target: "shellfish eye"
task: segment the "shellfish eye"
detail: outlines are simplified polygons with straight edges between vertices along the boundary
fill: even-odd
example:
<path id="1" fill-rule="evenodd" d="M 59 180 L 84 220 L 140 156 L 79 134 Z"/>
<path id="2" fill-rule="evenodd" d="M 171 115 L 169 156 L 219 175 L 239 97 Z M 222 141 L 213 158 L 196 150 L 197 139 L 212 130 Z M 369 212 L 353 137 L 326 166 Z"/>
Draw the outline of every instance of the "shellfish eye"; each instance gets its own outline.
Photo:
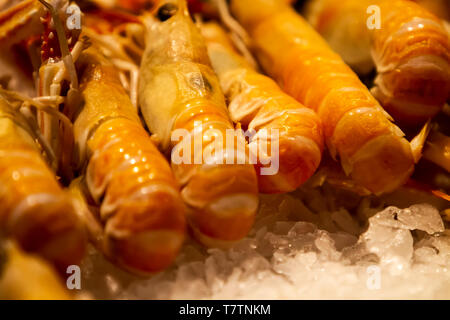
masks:
<path id="1" fill-rule="evenodd" d="M 159 20 L 163 22 L 169 19 L 176 14 L 178 10 L 178 6 L 176 4 L 172 3 L 166 3 L 158 9 L 157 16 Z"/>
<path id="2" fill-rule="evenodd" d="M 195 73 L 189 80 L 190 84 L 196 89 L 203 89 L 209 92 L 212 92 L 212 86 L 208 79 L 203 74 L 199 73 Z"/>

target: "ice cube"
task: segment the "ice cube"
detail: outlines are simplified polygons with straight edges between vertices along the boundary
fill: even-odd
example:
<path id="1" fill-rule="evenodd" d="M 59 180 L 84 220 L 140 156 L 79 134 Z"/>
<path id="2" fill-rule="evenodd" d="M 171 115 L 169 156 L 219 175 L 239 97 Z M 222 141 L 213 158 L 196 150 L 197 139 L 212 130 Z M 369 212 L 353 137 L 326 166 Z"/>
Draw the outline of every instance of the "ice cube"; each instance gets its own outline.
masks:
<path id="1" fill-rule="evenodd" d="M 430 234 L 433 234 L 438 232 L 442 232 L 445 230 L 443 222 L 441 217 L 437 209 L 432 206 L 428 204 L 418 204 L 402 210 L 401 209 L 397 216 L 398 220 L 401 222 L 411 230 L 422 230 Z"/>

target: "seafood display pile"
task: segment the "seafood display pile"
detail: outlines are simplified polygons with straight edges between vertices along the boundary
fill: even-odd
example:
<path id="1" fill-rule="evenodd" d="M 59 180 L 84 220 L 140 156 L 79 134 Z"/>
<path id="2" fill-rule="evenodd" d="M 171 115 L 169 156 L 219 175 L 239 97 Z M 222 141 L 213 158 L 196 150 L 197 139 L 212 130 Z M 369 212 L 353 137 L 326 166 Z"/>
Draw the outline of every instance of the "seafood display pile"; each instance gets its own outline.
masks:
<path id="1" fill-rule="evenodd" d="M 450 59 L 449 4 L 445 1 L 375 0 L 229 0 L 77 0 L 1 0 L 0 13 L 0 299 L 213 299 L 436 298 L 450 299 Z M 70 287 L 68 278 L 74 270 L 80 270 L 79 286 Z"/>

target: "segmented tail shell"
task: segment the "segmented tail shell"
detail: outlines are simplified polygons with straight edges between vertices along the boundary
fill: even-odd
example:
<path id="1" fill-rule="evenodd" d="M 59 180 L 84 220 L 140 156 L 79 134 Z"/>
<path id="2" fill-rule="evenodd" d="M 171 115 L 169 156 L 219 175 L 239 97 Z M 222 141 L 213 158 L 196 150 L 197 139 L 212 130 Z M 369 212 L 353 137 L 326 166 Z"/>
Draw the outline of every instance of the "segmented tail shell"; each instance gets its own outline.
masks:
<path id="1" fill-rule="evenodd" d="M 191 101 L 188 108 L 179 114 L 172 130 L 185 129 L 189 131 L 189 135 L 185 137 L 178 143 L 173 145 L 173 153 L 178 153 L 186 142 L 192 151 L 188 163 L 176 163 L 172 160 L 172 167 L 176 176 L 182 187 L 182 194 L 183 198 L 190 208 L 190 222 L 201 241 L 208 245 L 212 245 L 216 241 L 236 241 L 245 236 L 251 228 L 258 205 L 256 173 L 245 157 L 248 151 L 239 149 L 236 140 L 234 146 L 227 145 L 226 137 L 227 131 L 234 132 L 234 128 L 229 120 L 228 115 L 214 104 L 201 98 L 195 102 Z M 200 150 L 200 158 L 196 156 L 195 149 Z M 198 127 L 195 122 L 201 122 L 202 128 Z M 222 146 L 219 151 L 215 149 L 217 145 Z M 221 136 L 224 140 L 217 144 Z M 209 153 L 216 158 L 208 158 Z M 238 164 L 239 158 L 245 160 Z"/>
<path id="2" fill-rule="evenodd" d="M 382 27 L 373 31 L 372 37 L 373 41 L 372 54 L 378 71 L 378 75 L 375 81 L 376 86 L 374 93 L 386 109 L 396 120 L 408 124 L 415 124 L 424 122 L 438 113 L 450 97 L 450 38 L 442 21 L 426 10 L 413 2 L 403 0 L 387 1 L 383 0 L 379 2 L 382 19 Z"/>
<path id="3" fill-rule="evenodd" d="M 216 24 L 209 23 L 202 26 L 202 31 L 207 41 L 210 58 L 221 82 L 221 86 L 229 102 L 229 110 L 232 120 L 255 132 L 254 136 L 250 137 L 249 147 L 258 155 L 257 171 L 259 186 L 259 191 L 267 193 L 277 193 L 293 191 L 310 178 L 320 164 L 323 147 L 322 124 L 315 112 L 307 108 L 282 91 L 272 79 L 255 71 L 234 49 L 223 29 Z M 267 150 L 257 149 L 267 143 Z"/>

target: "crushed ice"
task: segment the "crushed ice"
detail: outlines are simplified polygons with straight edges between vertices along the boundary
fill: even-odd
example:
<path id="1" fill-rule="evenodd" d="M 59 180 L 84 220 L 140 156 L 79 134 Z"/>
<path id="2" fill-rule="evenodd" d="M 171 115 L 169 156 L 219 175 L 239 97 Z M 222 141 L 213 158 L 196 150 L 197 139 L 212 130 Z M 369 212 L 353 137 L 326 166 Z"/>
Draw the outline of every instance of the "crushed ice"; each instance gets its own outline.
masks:
<path id="1" fill-rule="evenodd" d="M 377 199 L 356 197 L 350 194 L 330 194 L 330 190 L 297 191 L 289 195 L 262 196 L 259 215 L 251 234 L 228 251 L 216 249 L 205 250 L 193 241 L 186 244 L 176 263 L 171 269 L 146 279 L 135 277 L 118 269 L 105 260 L 93 248 L 82 266 L 83 278 L 82 287 L 95 298 L 142 299 L 370 299 L 384 298 L 391 299 L 417 299 L 450 298 L 450 230 L 446 230 L 437 208 L 428 204 L 415 204 L 407 208 L 387 207 Z"/>

